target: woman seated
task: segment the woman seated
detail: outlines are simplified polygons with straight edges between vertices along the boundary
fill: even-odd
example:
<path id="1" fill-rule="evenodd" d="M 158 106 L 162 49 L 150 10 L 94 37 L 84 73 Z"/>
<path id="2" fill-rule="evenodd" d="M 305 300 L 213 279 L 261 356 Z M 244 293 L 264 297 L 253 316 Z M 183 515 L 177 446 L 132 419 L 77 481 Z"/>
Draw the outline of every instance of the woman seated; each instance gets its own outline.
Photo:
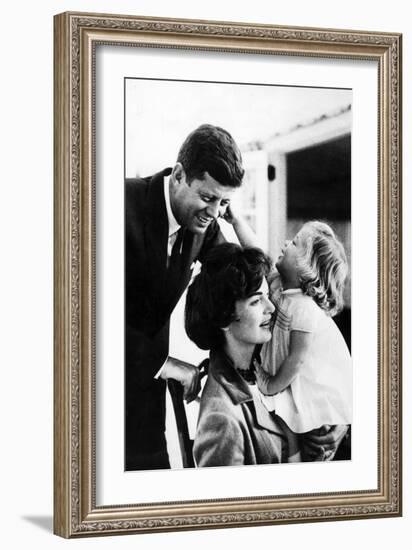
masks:
<path id="1" fill-rule="evenodd" d="M 278 463 L 286 459 L 287 441 L 283 429 L 264 407 L 259 398 L 251 365 L 256 346 L 271 339 L 271 326 L 274 307 L 269 299 L 266 278 L 270 270 L 270 259 L 258 248 L 243 248 L 230 242 L 214 247 L 203 264 L 201 271 L 188 290 L 185 315 L 186 330 L 190 338 L 202 349 L 211 349 L 208 378 L 202 395 L 197 430 L 194 445 L 194 458 L 197 466 L 215 466 Z"/>
<path id="2" fill-rule="evenodd" d="M 269 291 L 266 278 L 272 268 L 269 258 L 259 248 L 243 248 L 231 243 L 224 243 L 211 250 L 188 291 L 185 314 L 185 323 L 188 336 L 202 349 L 210 350 L 210 360 L 208 378 L 202 394 L 196 435 L 193 449 L 196 466 L 215 466 L 265 464 L 287 462 L 290 455 L 296 452 L 296 436 L 276 413 L 269 413 L 263 404 L 255 382 L 254 362 L 259 360 L 256 350 L 271 339 L 274 307 L 269 298 Z M 335 451 L 347 428 L 338 426 L 328 434 L 316 436 L 313 442 L 314 447 L 323 448 L 327 445 Z"/>

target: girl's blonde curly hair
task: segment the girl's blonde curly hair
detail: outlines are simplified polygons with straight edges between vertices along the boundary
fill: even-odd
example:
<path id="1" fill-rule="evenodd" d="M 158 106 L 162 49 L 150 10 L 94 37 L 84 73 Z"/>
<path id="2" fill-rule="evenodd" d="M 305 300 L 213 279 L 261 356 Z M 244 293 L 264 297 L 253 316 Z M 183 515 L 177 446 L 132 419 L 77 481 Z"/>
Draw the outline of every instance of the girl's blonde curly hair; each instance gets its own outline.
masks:
<path id="1" fill-rule="evenodd" d="M 304 224 L 301 230 L 306 235 L 300 240 L 302 248 L 297 261 L 298 272 L 301 288 L 306 295 L 311 296 L 320 307 L 332 317 L 343 309 L 343 294 L 345 281 L 348 271 L 348 264 L 344 248 L 329 225 L 318 221 L 311 221 Z"/>

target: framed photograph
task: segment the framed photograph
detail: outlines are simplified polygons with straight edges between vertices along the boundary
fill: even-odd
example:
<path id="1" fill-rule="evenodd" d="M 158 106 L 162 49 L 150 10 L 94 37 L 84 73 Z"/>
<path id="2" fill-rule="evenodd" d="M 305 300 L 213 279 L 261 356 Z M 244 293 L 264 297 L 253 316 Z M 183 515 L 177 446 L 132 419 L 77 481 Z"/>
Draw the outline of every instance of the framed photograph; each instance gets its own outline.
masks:
<path id="1" fill-rule="evenodd" d="M 65 12 L 55 16 L 55 140 L 54 191 L 55 195 L 54 532 L 62 537 L 153 532 L 398 516 L 401 512 L 401 34 Z"/>

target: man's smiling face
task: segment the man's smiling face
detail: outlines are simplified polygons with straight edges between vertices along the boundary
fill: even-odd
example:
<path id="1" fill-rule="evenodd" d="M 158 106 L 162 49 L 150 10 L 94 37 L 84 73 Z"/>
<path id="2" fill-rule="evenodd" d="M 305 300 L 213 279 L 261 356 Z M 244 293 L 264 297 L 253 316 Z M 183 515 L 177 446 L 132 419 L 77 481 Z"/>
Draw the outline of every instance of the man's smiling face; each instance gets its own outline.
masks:
<path id="1" fill-rule="evenodd" d="M 224 215 L 233 195 L 237 188 L 229 186 L 222 185 L 218 182 L 205 171 L 202 179 L 194 179 L 189 183 L 182 167 L 178 163 L 173 170 L 170 192 L 171 207 L 174 215 L 179 224 L 194 233 L 200 234 L 205 232 L 212 221 Z"/>

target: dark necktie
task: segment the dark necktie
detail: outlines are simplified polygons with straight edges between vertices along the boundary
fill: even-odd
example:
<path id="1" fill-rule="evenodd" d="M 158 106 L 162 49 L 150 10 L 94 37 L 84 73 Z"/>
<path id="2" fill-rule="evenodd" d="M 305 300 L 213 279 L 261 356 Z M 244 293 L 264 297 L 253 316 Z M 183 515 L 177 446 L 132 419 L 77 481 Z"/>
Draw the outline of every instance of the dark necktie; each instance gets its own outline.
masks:
<path id="1" fill-rule="evenodd" d="M 172 247 L 171 254 L 169 261 L 169 266 L 173 263 L 173 259 L 174 260 L 180 256 L 181 247 L 183 239 L 184 231 L 184 230 L 181 226 L 180 228 L 177 232 L 177 235 L 174 243 Z"/>
<path id="2" fill-rule="evenodd" d="M 169 265 L 167 271 L 167 285 L 169 289 L 173 292 L 181 276 L 182 266 L 182 256 L 181 252 L 185 229 L 181 227 L 178 231 L 176 240 L 172 248 L 171 255 L 169 259 Z"/>

